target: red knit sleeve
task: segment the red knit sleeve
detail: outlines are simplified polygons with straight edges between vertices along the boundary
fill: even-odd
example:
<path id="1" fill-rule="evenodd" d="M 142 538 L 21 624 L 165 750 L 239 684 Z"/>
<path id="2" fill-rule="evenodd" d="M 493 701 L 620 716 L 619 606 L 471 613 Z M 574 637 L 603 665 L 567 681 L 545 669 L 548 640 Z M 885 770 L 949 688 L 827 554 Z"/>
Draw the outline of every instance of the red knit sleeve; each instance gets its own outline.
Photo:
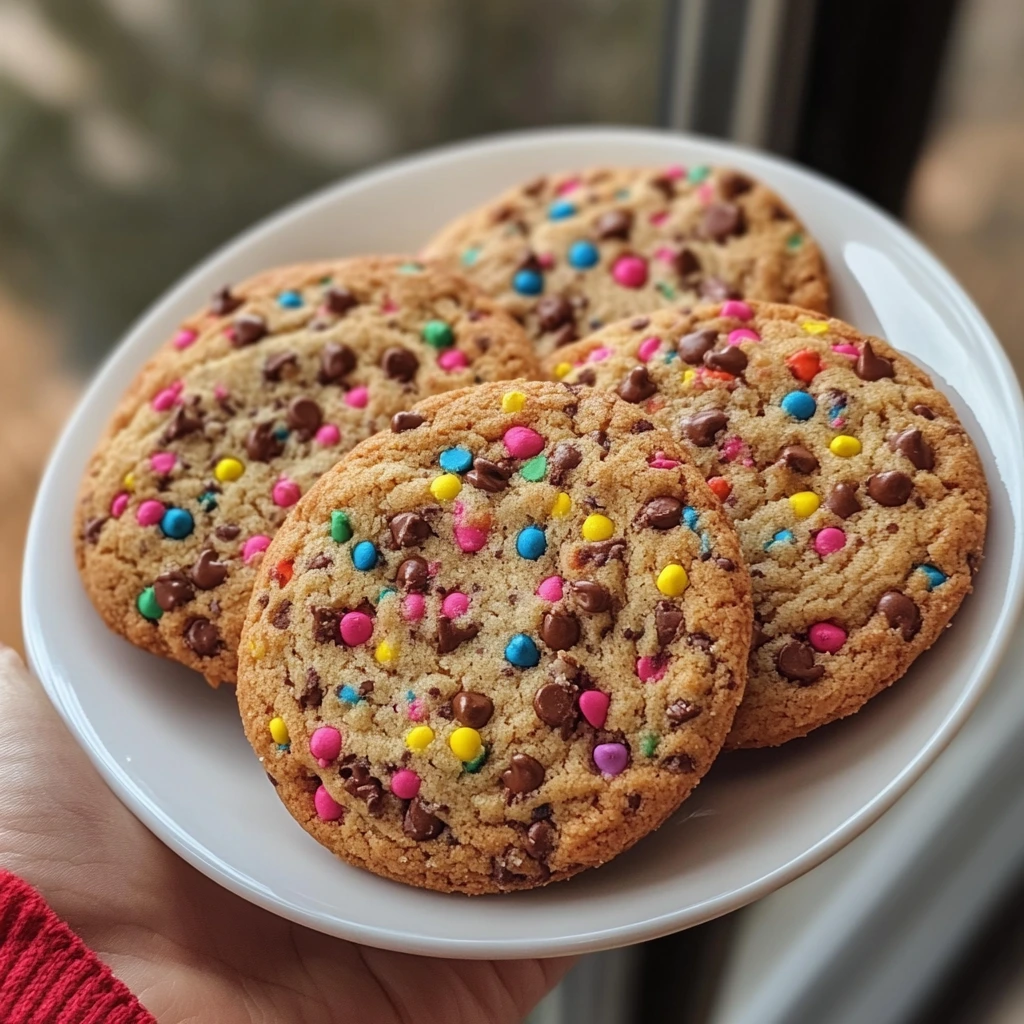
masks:
<path id="1" fill-rule="evenodd" d="M 130 992 L 51 909 L 37 892 L 16 876 L 0 870 L 0 1020 L 5 1024 L 155 1024 L 155 1020 Z"/>

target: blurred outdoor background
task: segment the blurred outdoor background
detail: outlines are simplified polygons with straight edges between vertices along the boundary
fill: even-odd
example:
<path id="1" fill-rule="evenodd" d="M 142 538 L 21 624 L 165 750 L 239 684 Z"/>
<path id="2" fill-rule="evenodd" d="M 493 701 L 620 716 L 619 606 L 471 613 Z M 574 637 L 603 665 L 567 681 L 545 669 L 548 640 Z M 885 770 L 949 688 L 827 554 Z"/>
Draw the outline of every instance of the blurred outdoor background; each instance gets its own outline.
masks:
<path id="1" fill-rule="evenodd" d="M 35 488 L 49 447 L 88 375 L 138 315 L 197 260 L 260 217 L 326 183 L 399 154 L 474 135 L 545 125 L 606 122 L 690 129 L 767 147 L 830 174 L 902 217 L 960 279 L 984 311 L 1020 370 L 1024 361 L 1024 2 L 1017 0 L 577 0 L 488 3 L 481 0 L 305 0 L 0 0 L 0 494 L 0 527 L 8 540 L 8 568 L 0 577 L 0 640 L 21 647 L 18 601 L 20 549 Z M 680 956 L 693 965 L 719 963 L 731 933 L 711 925 L 668 944 L 603 962 L 602 974 L 645 1019 L 705 1020 L 714 1000 L 713 967 L 661 1002 L 656 978 L 678 978 Z M 908 1021 L 1024 1022 L 1024 934 L 1015 911 L 978 940 L 991 944 L 956 995 L 921 1005 Z M 625 1020 L 562 994 L 540 1011 L 544 1021 Z"/>

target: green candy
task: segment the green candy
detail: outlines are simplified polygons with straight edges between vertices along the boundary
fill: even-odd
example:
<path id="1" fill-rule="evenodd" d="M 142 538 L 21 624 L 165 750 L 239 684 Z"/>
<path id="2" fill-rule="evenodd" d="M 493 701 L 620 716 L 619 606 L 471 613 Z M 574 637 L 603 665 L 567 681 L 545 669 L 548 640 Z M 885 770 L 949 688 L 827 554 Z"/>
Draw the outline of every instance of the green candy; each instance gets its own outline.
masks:
<path id="1" fill-rule="evenodd" d="M 488 754 L 488 750 L 485 745 L 483 750 L 477 757 L 470 761 L 463 764 L 464 771 L 471 774 L 478 772 L 487 761 Z"/>
<path id="2" fill-rule="evenodd" d="M 660 742 L 659 737 L 653 734 L 646 734 L 641 739 L 641 751 L 644 757 L 652 757 L 655 753 Z"/>
<path id="3" fill-rule="evenodd" d="M 418 274 L 424 269 L 422 264 L 410 261 L 402 264 L 398 268 L 398 273 L 409 274 Z"/>
<path id="4" fill-rule="evenodd" d="M 676 297 L 677 293 L 667 282 L 662 281 L 658 281 L 655 286 L 658 291 L 668 300 L 672 300 Z"/>
<path id="5" fill-rule="evenodd" d="M 801 233 L 797 232 L 789 236 L 786 241 L 786 248 L 791 251 L 799 249 L 802 245 L 804 240 Z"/>
<path id="6" fill-rule="evenodd" d="M 155 590 L 153 586 L 149 586 L 142 591 L 138 597 L 136 603 L 139 613 L 148 620 L 153 621 L 159 620 L 163 614 L 163 610 L 156 601 Z"/>
<path id="7" fill-rule="evenodd" d="M 472 247 L 464 251 L 461 255 L 461 261 L 464 266 L 473 266 L 477 261 L 479 257 L 481 249 L 478 245 L 477 247 Z"/>
<path id="8" fill-rule="evenodd" d="M 539 455 L 530 459 L 524 463 L 520 470 L 521 476 L 528 481 L 533 482 L 541 481 L 545 476 L 547 469 L 547 458 L 543 455 Z"/>
<path id="9" fill-rule="evenodd" d="M 686 177 L 690 183 L 699 184 L 707 179 L 711 172 L 710 168 L 705 165 L 699 165 L 690 169 Z"/>
<path id="10" fill-rule="evenodd" d="M 454 344 L 454 335 L 449 325 L 442 320 L 430 320 L 422 327 L 422 337 L 425 343 L 437 349 L 447 348 Z"/>
<path id="11" fill-rule="evenodd" d="M 343 543 L 347 541 L 351 538 L 353 533 L 349 518 L 346 512 L 339 510 L 334 510 L 331 514 L 331 518 L 330 531 L 332 539 L 336 542 Z"/>

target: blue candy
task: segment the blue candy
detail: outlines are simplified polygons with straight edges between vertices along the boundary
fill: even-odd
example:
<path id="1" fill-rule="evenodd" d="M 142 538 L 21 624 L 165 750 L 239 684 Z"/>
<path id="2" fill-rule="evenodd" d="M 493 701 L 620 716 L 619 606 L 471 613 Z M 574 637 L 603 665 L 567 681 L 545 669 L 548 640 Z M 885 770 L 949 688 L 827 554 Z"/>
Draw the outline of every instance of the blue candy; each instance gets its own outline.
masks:
<path id="1" fill-rule="evenodd" d="M 535 560 L 539 558 L 545 553 L 547 545 L 545 534 L 543 530 L 535 526 L 530 526 L 521 530 L 516 539 L 516 550 L 521 557 L 530 560 Z"/>
<path id="2" fill-rule="evenodd" d="M 687 506 L 683 508 L 682 517 L 684 523 L 691 531 L 696 531 L 699 523 L 699 517 L 696 509 L 691 506 Z"/>
<path id="3" fill-rule="evenodd" d="M 537 295 L 543 291 L 544 281 L 540 272 L 529 269 L 523 269 L 516 272 L 513 278 L 513 287 L 516 292 L 525 295 Z"/>
<path id="4" fill-rule="evenodd" d="M 791 391 L 782 398 L 781 403 L 782 410 L 795 419 L 801 421 L 806 421 L 813 416 L 817 408 L 815 398 L 805 391 Z"/>
<path id="5" fill-rule="evenodd" d="M 192 515 L 186 510 L 172 507 L 165 511 L 160 522 L 160 527 L 165 536 L 180 540 L 190 535 L 194 529 L 194 521 Z"/>
<path id="6" fill-rule="evenodd" d="M 936 567 L 929 564 L 922 564 L 917 568 L 926 575 L 926 587 L 930 591 L 943 584 L 949 577 Z"/>
<path id="7" fill-rule="evenodd" d="M 277 300 L 280 307 L 291 309 L 303 307 L 303 298 L 299 292 L 290 290 L 280 293 Z"/>
<path id="8" fill-rule="evenodd" d="M 524 634 L 517 634 L 510 639 L 505 650 L 505 659 L 517 667 L 534 667 L 539 663 L 540 655 L 535 642 L 528 636 Z"/>
<path id="9" fill-rule="evenodd" d="M 766 552 L 776 543 L 784 543 L 793 542 L 795 538 L 792 532 L 784 529 L 774 534 L 771 540 L 767 542 L 762 546 Z"/>
<path id="10" fill-rule="evenodd" d="M 599 252 L 596 246 L 588 241 L 577 241 L 572 244 L 568 251 L 568 262 L 576 269 L 587 269 L 597 264 L 599 260 Z"/>
<path id="11" fill-rule="evenodd" d="M 350 685 L 344 685 L 339 687 L 337 693 L 338 699 L 346 703 L 355 704 L 359 702 L 361 698 L 357 690 Z"/>
<path id="12" fill-rule="evenodd" d="M 549 219 L 554 220 L 561 220 L 575 215 L 577 211 L 576 206 L 572 203 L 566 200 L 557 200 L 550 205 L 548 212 Z"/>
<path id="13" fill-rule="evenodd" d="M 363 571 L 368 571 L 374 568 L 378 559 L 378 552 L 372 542 L 368 541 L 361 541 L 352 548 L 352 560 L 356 569 Z"/>
<path id="14" fill-rule="evenodd" d="M 458 447 L 453 447 L 442 452 L 439 458 L 439 465 L 445 472 L 459 474 L 465 473 L 472 467 L 473 457 L 468 450 Z"/>

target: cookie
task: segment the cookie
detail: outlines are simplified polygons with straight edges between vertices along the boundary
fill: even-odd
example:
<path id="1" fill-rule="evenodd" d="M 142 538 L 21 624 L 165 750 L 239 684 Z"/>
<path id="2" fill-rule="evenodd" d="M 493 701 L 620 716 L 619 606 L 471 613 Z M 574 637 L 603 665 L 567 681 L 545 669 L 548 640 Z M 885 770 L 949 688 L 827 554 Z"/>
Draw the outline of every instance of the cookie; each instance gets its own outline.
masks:
<path id="1" fill-rule="evenodd" d="M 742 172 L 696 165 L 690 168 L 605 169 L 544 177 L 513 190 L 450 224 L 427 246 L 426 254 L 449 260 L 523 323 L 543 356 L 612 322 L 660 308 L 743 297 L 796 304 L 825 313 L 829 310 L 828 278 L 819 249 L 787 205 L 773 191 Z"/>
<path id="2" fill-rule="evenodd" d="M 304 497 L 272 542 L 260 569 L 240 648 L 238 699 L 247 735 L 290 812 L 317 840 L 347 861 L 389 878 L 437 890 L 482 893 L 538 886 L 604 863 L 663 822 L 695 786 L 719 751 L 742 693 L 753 611 L 736 535 L 680 443 L 654 428 L 637 409 L 611 395 L 552 383 L 490 384 L 424 402 L 387 432 L 355 448 Z"/>
<path id="3" fill-rule="evenodd" d="M 235 681 L 238 640 L 256 568 L 273 533 L 304 491 L 348 450 L 389 423 L 391 416 L 422 398 L 484 380 L 511 378 L 537 372 L 531 344 L 519 326 L 467 282 L 444 271 L 397 259 L 368 258 L 279 270 L 229 293 L 246 301 L 207 327 L 187 348 L 163 350 L 142 372 L 119 407 L 88 468 L 77 507 L 75 537 L 78 564 L 88 595 L 108 625 L 137 645 L 195 668 L 212 684 Z M 267 329 L 260 337 L 236 344 L 239 323 L 259 316 Z"/>
<path id="4" fill-rule="evenodd" d="M 562 379 L 615 391 L 655 423 L 688 443 L 692 456 L 737 527 L 753 581 L 756 626 L 745 697 L 726 745 L 733 748 L 778 745 L 855 711 L 903 675 L 915 659 L 935 642 L 969 591 L 981 555 L 987 520 L 987 491 L 979 457 L 950 404 L 922 370 L 877 338 L 863 335 L 845 323 L 791 307 L 732 301 L 682 314 L 663 310 L 645 319 L 614 325 L 561 353 L 552 368 Z"/>

